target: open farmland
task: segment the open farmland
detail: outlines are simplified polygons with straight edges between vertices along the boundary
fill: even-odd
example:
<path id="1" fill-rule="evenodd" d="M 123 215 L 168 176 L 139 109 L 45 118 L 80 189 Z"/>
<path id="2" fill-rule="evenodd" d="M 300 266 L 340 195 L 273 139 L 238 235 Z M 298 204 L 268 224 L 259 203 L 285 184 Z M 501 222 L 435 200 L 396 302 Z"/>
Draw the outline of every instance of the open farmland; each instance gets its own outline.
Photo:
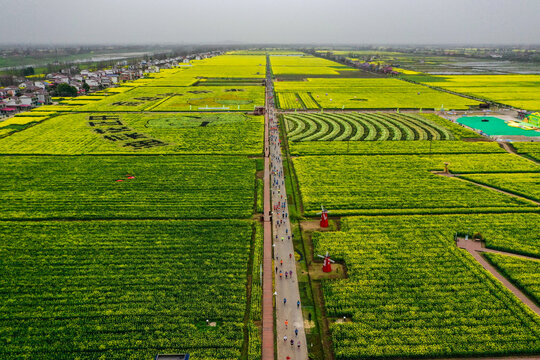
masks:
<path id="1" fill-rule="evenodd" d="M 264 106 L 264 88 L 260 86 L 243 86 L 239 87 L 225 86 L 220 87 L 216 86 L 197 86 L 176 95 L 174 95 L 165 100 L 152 109 L 152 111 L 177 111 L 200 110 L 230 110 L 251 111 L 257 106 Z"/>
<path id="2" fill-rule="evenodd" d="M 136 86 L 155 87 L 180 87 L 193 85 L 199 81 L 193 71 L 193 65 L 187 64 L 184 66 L 173 69 L 165 69 L 157 73 L 151 73 L 143 78 L 130 82 L 130 85 Z"/>
<path id="3" fill-rule="evenodd" d="M 83 106 L 77 107 L 75 111 L 143 111 L 191 111 L 204 110 L 208 107 L 213 109 L 232 110 L 253 110 L 254 106 L 264 106 L 264 89 L 260 86 L 246 86 L 239 88 L 229 86 L 219 87 L 206 87 L 202 86 L 192 87 L 163 87 L 145 86 L 136 88 L 118 95 L 110 97 L 102 101 L 94 101 Z"/>
<path id="4" fill-rule="evenodd" d="M 509 174 L 505 173 L 493 174 L 470 174 L 462 176 L 463 178 L 471 180 L 478 183 L 485 184 L 489 186 L 513 193 L 522 195 L 523 196 L 540 202 L 540 172 L 535 172 L 533 173 L 521 173 Z"/>
<path id="5" fill-rule="evenodd" d="M 190 352 L 195 359 L 240 359 L 243 337 L 244 315 L 246 311 L 246 266 L 249 257 L 253 228 L 251 221 L 227 220 L 223 221 L 137 221 L 75 222 L 1 222 L 0 265 L 2 273 L 0 299 L 2 305 L 0 358 L 63 359 L 152 359 L 159 352 Z M 216 323 L 215 327 L 207 327 L 206 319 Z"/>
<path id="6" fill-rule="evenodd" d="M 357 70 L 329 60 L 307 55 L 298 56 L 290 55 L 284 56 L 271 56 L 272 71 L 275 76 L 284 75 L 340 75 L 340 73 L 350 71 L 359 71 Z"/>
<path id="7" fill-rule="evenodd" d="M 404 155 L 435 154 L 456 154 L 501 153 L 505 152 L 496 143 L 490 142 L 478 142 L 446 141 L 442 142 L 436 141 L 425 141 L 401 141 L 397 142 L 381 141 L 371 141 L 367 142 L 361 141 L 305 141 L 289 142 L 290 154 L 293 155 L 391 155 L 400 154 Z"/>
<path id="8" fill-rule="evenodd" d="M 147 78 L 137 80 L 133 83 L 143 86 L 164 86 L 171 87 L 192 85 L 201 80 L 206 78 L 235 79 L 263 79 L 266 65 L 266 57 L 263 55 L 223 55 L 221 56 L 198 60 L 192 60 L 188 63 L 180 64 L 178 68 L 162 71 L 164 72 L 149 74 Z"/>
<path id="9" fill-rule="evenodd" d="M 143 157 L 137 156 L 112 157 L 108 156 L 77 157 L 65 156 L 39 157 L 27 156 L 3 157 L 0 173 L 0 197 L 4 204 L 0 211 L 0 217 L 4 219 L 45 218 L 230 218 L 248 218 L 253 211 L 254 196 L 255 161 L 244 157 L 152 156 Z"/>
<path id="10" fill-rule="evenodd" d="M 314 234 L 315 254 L 329 251 L 338 259 L 343 259 L 347 265 L 349 279 L 323 282 L 323 291 L 336 359 L 374 359 L 383 358 L 497 355 L 536 353 L 540 350 L 540 323 L 537 317 L 468 255 L 453 244 L 453 233 L 457 230 L 455 226 L 444 227 L 452 217 L 366 217 L 345 219 L 342 232 Z M 497 215 L 489 215 L 489 221 L 491 226 L 497 226 Z M 351 321 L 338 323 L 333 320 L 344 316 Z"/>
<path id="11" fill-rule="evenodd" d="M 454 136 L 448 129 L 422 117 L 405 114 L 377 113 L 344 113 L 330 114 L 289 114 L 285 116 L 288 138 L 291 141 L 371 141 L 394 140 L 453 140 Z"/>
<path id="12" fill-rule="evenodd" d="M 533 162 L 505 152 L 497 143 L 471 140 L 479 135 L 434 114 L 387 112 L 341 112 L 337 105 L 333 111 L 283 113 L 283 132 L 287 137 L 286 148 L 290 155 L 289 165 L 296 184 L 290 184 L 300 215 L 318 220 L 322 205 L 329 210 L 331 231 L 313 232 L 315 222 L 299 220 L 304 246 L 313 246 L 313 255 L 328 252 L 341 264 L 328 277 L 320 275 L 320 263 L 308 259 L 306 268 L 311 274 L 310 285 L 321 290 L 320 302 L 324 308 L 324 323 L 331 337 L 331 343 L 322 339 L 323 347 L 332 347 L 335 359 L 441 358 L 537 354 L 540 350 L 540 321 L 536 315 L 467 253 L 457 248 L 453 240 L 454 236 L 478 234 L 484 239 L 486 247 L 538 257 L 538 205 L 524 198 L 537 199 L 536 184 L 540 167 Z M 292 89 L 292 82 L 276 82 L 277 98 L 283 109 L 304 109 L 329 108 L 323 101 L 335 100 L 339 91 L 349 91 L 356 81 L 376 82 L 380 79 L 336 79 L 336 91 L 330 87 L 322 94 L 306 89 L 319 79 L 310 79 Z M 536 268 L 529 266 L 513 273 L 532 284 L 539 273 Z M 536 154 L 536 145 L 516 144 L 519 153 Z M 410 97 L 396 107 L 422 107 Z M 394 102 L 402 95 L 380 88 Z M 513 193 L 515 197 L 479 185 L 484 184 Z M 460 177 L 441 176 L 446 162 L 451 173 Z M 446 99 L 438 108 L 453 108 Z M 340 275 L 342 266 L 346 266 L 345 280 Z M 350 215 L 370 215 L 361 217 L 341 217 Z M 443 96 L 453 96 L 430 89 Z"/>
<path id="13" fill-rule="evenodd" d="M 485 253 L 485 257 L 519 288 L 523 291 L 538 304 L 540 304 L 540 280 L 537 275 L 540 273 L 540 260 L 526 259 L 513 256 L 491 253 Z"/>
<path id="14" fill-rule="evenodd" d="M 266 56 L 262 55 L 223 55 L 215 57 L 199 60 L 195 60 L 191 61 L 193 68 L 194 77 L 201 78 L 257 78 L 262 79 L 265 77 L 266 65 Z"/>
<path id="15" fill-rule="evenodd" d="M 480 104 L 477 101 L 438 91 L 422 86 L 391 78 L 332 79 L 310 78 L 305 81 L 284 81 L 276 82 L 275 87 L 279 101 L 283 93 L 309 94 L 321 108 L 328 109 L 394 109 L 398 108 L 429 109 L 465 109 Z M 283 105 L 280 101 L 279 107 L 283 109 L 301 109 L 305 107 L 299 101 L 297 106 L 288 102 Z"/>
<path id="16" fill-rule="evenodd" d="M 540 143 L 538 142 L 523 142 L 519 143 L 514 143 L 513 146 L 517 151 L 520 154 L 522 154 L 539 162 L 540 162 Z"/>
<path id="17" fill-rule="evenodd" d="M 421 73 L 437 75 L 469 75 L 492 74 L 497 75 L 502 74 L 540 74 L 537 63 L 531 62 L 508 60 L 503 61 L 495 59 L 467 57 L 466 54 L 473 54 L 478 49 L 465 49 L 459 56 L 450 49 L 446 49 L 444 55 L 411 54 L 411 53 L 382 50 L 333 50 L 332 54 L 346 57 L 351 60 L 384 66 L 393 66 L 393 70 L 405 74 L 417 74 Z M 317 51 L 324 54 L 328 51 Z"/>
<path id="18" fill-rule="evenodd" d="M 515 143 L 516 153 L 436 114 L 442 108 L 468 110 L 481 102 L 402 80 L 364 72 L 325 59 L 290 50 L 235 50 L 224 55 L 184 62 L 107 90 L 74 98 L 55 98 L 60 103 L 43 107 L 0 124 L 0 234 L 0 267 L 4 276 L 0 283 L 0 358 L 73 359 L 153 359 L 157 353 L 189 352 L 193 360 L 262 360 L 261 349 L 277 348 L 278 356 L 298 349 L 281 340 L 285 334 L 296 342 L 301 338 L 310 359 L 356 359 L 521 356 L 540 353 L 540 319 L 453 241 L 454 236 L 479 235 L 486 247 L 539 258 L 540 240 L 537 184 L 540 165 L 519 155 L 539 158 L 536 144 Z M 274 100 L 285 112 L 275 113 L 281 127 L 269 120 L 270 139 L 280 143 L 266 151 L 263 116 L 252 115 L 254 107 L 265 105 L 265 90 L 272 90 L 271 76 L 276 78 Z M 499 262 L 498 268 L 523 288 L 535 290 L 538 268 Z M 313 258 L 328 251 L 337 262 L 333 273 L 325 274 Z M 288 259 L 289 281 L 277 278 L 277 257 Z M 330 229 L 318 232 L 321 204 L 330 211 Z M 265 196 L 272 195 L 274 210 L 268 223 Z M 274 304 L 275 314 L 262 313 L 263 300 Z M 297 336 L 283 321 L 305 325 Z M 274 342 L 262 347 L 262 332 L 270 333 Z M 282 223 L 265 236 L 263 257 L 263 227 Z M 271 247 L 272 240 L 282 236 L 284 246 Z M 263 166 L 263 149 L 273 172 Z M 274 194 L 265 187 L 268 182 L 278 186 Z M 287 163 L 283 169 L 279 153 Z M 447 163 L 450 173 L 442 173 Z"/>
<path id="19" fill-rule="evenodd" d="M 176 96 L 178 94 L 182 94 L 190 88 L 178 87 L 173 89 L 166 87 L 152 87 L 148 88 L 144 87 L 135 87 L 127 91 L 116 95 L 110 96 L 103 100 L 99 101 L 87 101 L 87 104 L 76 108 L 76 111 L 94 112 L 97 111 L 131 111 L 133 112 L 147 110 L 156 104 L 172 96 Z"/>
<path id="20" fill-rule="evenodd" d="M 415 156 L 407 155 L 333 156 L 304 156 L 293 159 L 293 164 L 297 175 L 305 213 L 314 216 L 320 209 L 321 203 L 336 215 L 355 214 L 422 213 L 466 212 L 471 213 L 496 209 L 516 210 L 532 206 L 529 202 L 513 198 L 461 181 L 432 174 L 430 170 L 444 170 L 444 162 L 449 162 L 451 170 L 456 173 L 510 171 L 538 171 L 540 168 L 526 160 L 506 154 L 457 155 L 456 154 Z"/>
<path id="21" fill-rule="evenodd" d="M 410 79 L 424 83 L 424 84 L 474 96 L 522 109 L 531 110 L 540 110 L 540 75 L 447 75 L 443 76 L 411 76 Z"/>
<path id="22" fill-rule="evenodd" d="M 195 113 L 173 114 L 129 113 L 91 113 L 89 114 L 73 114 L 57 116 L 42 123 L 10 136 L 0 141 L 0 153 L 7 154 L 158 154 L 166 153 L 179 154 L 216 154 L 257 155 L 262 152 L 263 142 L 262 136 L 264 117 L 239 114 Z"/>
<path id="23" fill-rule="evenodd" d="M 251 221 L 254 211 L 261 211 L 261 189 L 256 189 L 256 162 L 263 149 L 263 117 L 241 113 L 264 103 L 264 89 L 261 85 L 265 67 L 265 56 L 225 56 L 196 61 L 181 67 L 150 74 L 144 78 L 83 97 L 60 99 L 57 105 L 44 106 L 0 126 L 1 182 L 1 218 L 0 264 L 4 278 L 0 283 L 2 308 L 0 335 L 0 358 L 71 359 L 153 359 L 157 353 L 189 352 L 192 359 L 258 359 L 261 351 L 261 293 L 259 269 L 262 256 L 262 228 Z M 220 107 L 200 113 L 197 107 Z M 234 107 L 235 112 L 219 112 Z"/>

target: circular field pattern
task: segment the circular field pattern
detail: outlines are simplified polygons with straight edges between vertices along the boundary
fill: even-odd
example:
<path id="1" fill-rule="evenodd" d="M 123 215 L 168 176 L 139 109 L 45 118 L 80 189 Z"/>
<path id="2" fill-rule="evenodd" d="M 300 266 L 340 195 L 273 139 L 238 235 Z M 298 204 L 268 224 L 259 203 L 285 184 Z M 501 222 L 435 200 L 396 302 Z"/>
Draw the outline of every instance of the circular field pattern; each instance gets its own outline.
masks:
<path id="1" fill-rule="evenodd" d="M 453 140 L 454 136 L 450 131 L 442 126 L 423 118 L 408 114 L 388 113 L 319 113 L 315 114 L 291 114 L 284 116 L 287 128 L 289 141 L 371 141 L 394 140 Z"/>

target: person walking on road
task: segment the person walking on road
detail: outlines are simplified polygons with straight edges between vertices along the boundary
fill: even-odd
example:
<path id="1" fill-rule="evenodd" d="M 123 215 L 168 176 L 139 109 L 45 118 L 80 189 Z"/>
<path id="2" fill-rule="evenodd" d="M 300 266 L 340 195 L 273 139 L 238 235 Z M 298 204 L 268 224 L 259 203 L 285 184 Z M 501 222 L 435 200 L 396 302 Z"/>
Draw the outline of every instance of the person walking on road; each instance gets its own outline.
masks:
<path id="1" fill-rule="evenodd" d="M 287 340 L 287 336 L 285 335 L 283 339 L 284 339 L 284 342 L 288 341 Z"/>
<path id="2" fill-rule="evenodd" d="M 285 305 L 287 300 L 285 297 L 283 300 L 284 305 Z"/>
<path id="3" fill-rule="evenodd" d="M 285 322 L 285 327 L 287 330 L 288 326 L 288 320 L 285 320 L 284 324 Z"/>
<path id="4" fill-rule="evenodd" d="M 298 336 L 298 329 L 295 329 L 294 333 L 295 331 L 295 336 Z"/>
<path id="5" fill-rule="evenodd" d="M 298 300 L 297 303 L 297 308 L 299 308 L 300 304 L 300 300 Z"/>

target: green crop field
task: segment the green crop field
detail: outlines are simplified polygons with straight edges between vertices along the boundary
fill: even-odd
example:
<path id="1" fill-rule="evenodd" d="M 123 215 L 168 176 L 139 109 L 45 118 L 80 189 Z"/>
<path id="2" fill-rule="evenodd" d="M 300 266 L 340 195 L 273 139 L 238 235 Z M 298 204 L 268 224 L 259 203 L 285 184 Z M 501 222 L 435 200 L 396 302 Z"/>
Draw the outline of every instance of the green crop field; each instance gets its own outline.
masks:
<path id="1" fill-rule="evenodd" d="M 159 221 L 55 222 L 0 222 L 2 235 L 0 242 L 1 261 L 0 300 L 2 308 L 0 339 L 0 357 L 6 359 L 153 359 L 157 353 L 188 352 L 196 359 L 239 359 L 243 341 L 244 315 L 246 311 L 246 272 L 252 236 L 251 221 L 226 220 L 222 221 Z M 207 318 L 218 325 L 212 328 L 206 325 Z"/>
<path id="2" fill-rule="evenodd" d="M 32 127 L 0 140 L 0 153 L 7 154 L 150 154 L 164 153 L 185 154 L 218 154 L 257 155 L 262 152 L 263 142 L 263 117 L 226 113 L 219 114 L 203 113 L 169 114 L 135 113 L 131 114 L 119 113 L 90 113 L 86 114 L 68 114 L 52 118 Z"/>
<path id="3" fill-rule="evenodd" d="M 446 89 L 456 92 L 467 94 L 519 108 L 530 110 L 540 110 L 540 75 L 472 75 L 416 76 L 412 75 L 409 78 L 429 85 Z"/>
<path id="4" fill-rule="evenodd" d="M 232 55 L 223 55 L 211 58 L 191 61 L 193 65 L 193 72 L 195 77 L 199 78 L 203 77 L 210 78 L 264 78 L 266 69 L 266 57 L 263 55 L 242 55 L 238 56 Z"/>
<path id="5" fill-rule="evenodd" d="M 439 141 L 371 141 L 367 142 L 363 141 L 306 141 L 290 142 L 289 145 L 291 155 L 365 155 L 369 154 L 376 155 L 409 154 L 466 154 L 489 153 L 501 153 L 505 152 L 495 142 L 475 142 L 447 141 L 441 142 Z"/>
<path id="6" fill-rule="evenodd" d="M 461 177 L 472 181 L 490 186 L 526 197 L 540 202 L 540 173 L 536 172 L 537 173 L 497 174 L 470 174 Z"/>
<path id="7" fill-rule="evenodd" d="M 198 82 L 196 71 L 193 69 L 196 67 L 191 64 L 182 64 L 180 67 L 172 69 L 164 69 L 157 73 L 152 73 L 148 74 L 143 78 L 128 83 L 133 86 L 156 87 L 179 87 L 190 86 Z"/>
<path id="8" fill-rule="evenodd" d="M 532 203 L 482 188 L 472 184 L 430 173 L 430 170 L 443 170 L 445 161 L 450 163 L 449 167 L 452 172 L 460 173 L 475 172 L 473 173 L 509 171 L 539 171 L 540 167 L 526 160 L 507 154 L 483 154 L 471 155 L 446 154 L 442 155 L 420 155 L 320 156 L 306 156 L 293 159 L 294 167 L 297 175 L 305 213 L 313 216 L 319 211 L 322 204 L 336 215 L 353 214 L 416 213 L 463 212 L 471 213 L 493 209 L 517 209 L 534 206 Z"/>
<path id="9" fill-rule="evenodd" d="M 285 116 L 289 141 L 363 141 L 400 140 L 454 140 L 454 135 L 446 128 L 425 118 L 413 115 L 403 114 L 381 113 L 329 113 L 325 114 L 290 114 Z"/>
<path id="10" fill-rule="evenodd" d="M 321 205 L 329 210 L 336 232 L 303 232 L 313 239 L 313 254 L 331 253 L 334 259 L 343 262 L 347 270 L 346 279 L 320 281 L 311 279 L 312 286 L 321 287 L 324 319 L 330 330 L 333 354 L 336 359 L 424 358 L 537 354 L 540 350 L 540 320 L 522 303 L 463 250 L 458 250 L 453 241 L 455 234 L 481 234 L 487 247 L 535 256 L 539 255 L 540 238 L 536 229 L 540 216 L 538 206 L 534 202 L 478 186 L 484 184 L 533 199 L 539 198 L 536 190 L 540 167 L 532 161 L 507 153 L 496 142 L 480 141 L 478 134 L 432 113 L 394 111 L 390 112 L 327 112 L 323 109 L 468 109 L 480 102 L 395 79 L 314 78 L 304 81 L 277 81 L 275 85 L 276 101 L 281 109 L 322 110 L 317 112 L 296 112 L 283 114 L 281 121 L 299 194 L 299 213 L 306 217 L 318 217 Z M 517 150 L 532 157 L 539 152 L 531 145 L 514 144 Z M 456 178 L 440 176 L 446 162 Z M 538 269 L 528 269 L 527 277 L 531 279 L 537 276 Z M 309 72 L 299 67 L 289 74 Z M 351 218 L 343 216 L 360 214 L 369 216 Z M 278 66 L 272 56 L 274 75 Z"/>
<path id="11" fill-rule="evenodd" d="M 474 138 L 478 138 L 478 134 L 475 132 L 464 127 L 460 124 L 455 122 L 450 121 L 435 114 L 425 113 L 421 113 L 417 115 L 428 120 L 436 123 L 444 127 L 450 129 L 456 139 Z"/>
<path id="12" fill-rule="evenodd" d="M 248 218 L 253 211 L 254 195 L 255 161 L 244 157 L 156 156 L 141 157 L 137 156 L 112 157 L 108 156 L 77 157 L 65 156 L 44 157 L 39 156 L 17 157 L 3 157 L 0 172 L 0 198 L 4 205 L 0 210 L 0 219 L 43 218 Z"/>
<path id="13" fill-rule="evenodd" d="M 264 88 L 260 86 L 244 86 L 238 87 L 226 86 L 220 87 L 216 86 L 208 87 L 203 86 L 189 87 L 165 87 L 143 86 L 112 96 L 100 101 L 87 101 L 87 105 L 77 106 L 76 111 L 156 111 L 176 111 L 203 110 L 207 107 L 218 108 L 225 110 L 253 110 L 254 106 L 264 106 Z"/>
<path id="14" fill-rule="evenodd" d="M 540 279 L 538 275 L 540 272 L 540 260 L 534 260 L 521 258 L 517 257 L 492 253 L 484 253 L 484 255 L 503 275 L 509 279 L 526 294 L 538 304 L 540 304 Z"/>
<path id="15" fill-rule="evenodd" d="M 282 100 L 279 94 L 292 93 L 298 94 L 309 93 L 319 106 L 325 109 L 381 109 L 410 108 L 439 109 L 443 107 L 447 109 L 467 109 L 471 106 L 478 105 L 478 101 L 472 100 L 396 79 L 384 78 L 347 79 L 349 78 L 335 79 L 310 78 L 305 81 L 281 81 L 275 83 L 275 90 L 278 95 L 278 101 Z M 280 103 L 279 107 L 283 109 L 300 109 L 304 108 L 300 103 L 297 107 L 293 102 Z"/>
<path id="16" fill-rule="evenodd" d="M 318 233 L 314 235 L 315 254 L 330 251 L 334 258 L 346 262 L 349 278 L 342 280 L 324 281 L 322 285 L 326 310 L 336 359 L 377 359 L 381 358 L 481 356 L 537 353 L 540 349 L 540 320 L 463 250 L 459 250 L 453 243 L 453 233 L 458 230 L 454 222 L 455 216 L 392 216 L 388 217 L 361 217 L 343 219 L 342 232 Z M 468 215 L 456 217 L 471 220 L 478 218 L 494 230 L 513 236 L 513 231 L 504 227 L 513 224 L 505 215 L 492 215 L 486 216 Z M 348 322 L 337 323 L 335 319 L 347 316 Z M 498 218 L 504 222 L 498 228 Z"/>
<path id="17" fill-rule="evenodd" d="M 147 78 L 136 80 L 134 84 L 139 84 L 145 86 L 189 86 L 205 78 L 224 78 L 222 79 L 255 78 L 260 79 L 264 78 L 266 63 L 266 57 L 263 55 L 224 55 L 220 56 L 198 60 L 192 60 L 188 63 L 181 63 L 178 68 L 167 70 L 163 70 L 159 73 L 155 73 L 149 74 Z"/>
<path id="18" fill-rule="evenodd" d="M 87 101 L 87 104 L 76 108 L 76 111 L 92 112 L 101 111 L 131 111 L 131 112 L 147 110 L 155 105 L 164 101 L 164 100 L 179 94 L 183 95 L 192 87 L 135 87 L 130 90 L 108 97 L 100 101 Z"/>
<path id="19" fill-rule="evenodd" d="M 152 359 L 159 353 L 190 353 L 192 359 L 261 359 L 261 293 L 259 268 L 262 260 L 262 228 L 250 220 L 255 211 L 260 211 L 261 198 L 256 200 L 256 164 L 263 148 L 264 118 L 243 113 L 264 104 L 264 89 L 261 85 L 266 63 L 265 56 L 225 56 L 199 60 L 86 96 L 54 99 L 59 104 L 40 107 L 0 124 L 0 199 L 5 204 L 0 209 L 0 266 L 3 276 L 1 281 L 0 359 Z M 197 111 L 207 105 L 222 111 Z"/>
<path id="20" fill-rule="evenodd" d="M 272 71 L 274 75 L 338 75 L 342 72 L 347 71 L 357 71 L 357 70 L 341 64 L 328 60 L 309 55 L 293 56 L 289 55 L 285 56 L 277 56 L 273 55 L 270 59 L 272 67 Z"/>
<path id="21" fill-rule="evenodd" d="M 267 55 L 265 54 L 274 55 L 301 55 L 305 54 L 302 52 L 288 49 L 284 49 L 266 48 L 268 49 L 256 50 L 240 50 L 230 51 L 225 54 L 230 55 Z"/>
<path id="22" fill-rule="evenodd" d="M 517 143 L 513 143 L 514 148 L 518 151 L 518 153 L 525 155 L 539 162 L 540 162 L 540 142 L 519 142 Z"/>
<path id="23" fill-rule="evenodd" d="M 386 232 L 392 239 L 402 232 L 408 232 L 422 236 L 429 232 L 442 233 L 444 238 L 449 241 L 457 234 L 461 236 L 479 234 L 484 238 L 486 247 L 510 252 L 538 257 L 540 256 L 540 235 L 535 229 L 540 219 L 540 213 L 508 213 L 486 214 L 471 214 L 425 215 L 409 215 L 382 217 L 371 217 L 369 224 L 381 222 L 378 228 Z M 341 228 L 344 232 L 362 227 L 361 221 L 368 217 L 347 217 Z"/>
<path id="24" fill-rule="evenodd" d="M 59 104 L 41 107 L 0 124 L 0 150 L 3 165 L 0 169 L 0 216 L 1 292 L 0 358 L 45 359 L 153 359 L 157 353 L 188 352 L 193 359 L 258 359 L 261 353 L 261 290 L 259 269 L 262 261 L 262 228 L 249 220 L 255 211 L 262 211 L 261 188 L 256 189 L 256 159 L 248 158 L 262 154 L 264 118 L 243 114 L 264 103 L 265 56 L 228 55 L 189 62 L 179 67 L 149 74 L 144 78 L 86 96 L 54 99 Z"/>
<path id="25" fill-rule="evenodd" d="M 486 247 L 536 257 L 540 256 L 538 188 L 540 149 L 534 143 L 512 143 L 519 155 L 509 154 L 500 145 L 430 111 L 477 107 L 480 102 L 381 74 L 367 73 L 331 61 L 289 49 L 235 50 L 224 55 L 187 61 L 106 90 L 74 98 L 54 98 L 54 103 L 0 122 L 0 273 L 0 359 L 152 359 L 159 353 L 189 352 L 193 360 L 261 360 L 263 229 L 254 219 L 263 213 L 263 181 L 264 117 L 250 114 L 265 103 L 264 79 L 269 55 L 277 106 L 286 111 L 280 117 L 287 180 L 293 221 L 317 217 L 322 205 L 330 211 L 332 232 L 298 232 L 296 222 L 291 229 L 299 235 L 294 243 L 305 256 L 298 262 L 301 302 L 316 320 L 307 328 L 310 358 L 363 359 L 523 355 L 540 353 L 540 320 L 453 241 L 454 235 L 481 234 Z M 438 77 L 401 70 L 399 77 L 524 107 L 536 101 L 537 77 Z M 537 296 L 537 263 L 488 255 L 498 269 L 533 297 Z M 312 270 L 311 255 L 327 251 L 347 268 L 343 279 L 328 280 L 306 274 Z M 418 55 L 373 51 L 347 51 L 344 55 L 386 65 L 395 60 L 418 63 Z M 516 194 L 512 196 L 479 185 L 483 184 Z M 446 163 L 454 176 L 441 176 Z"/>
<path id="26" fill-rule="evenodd" d="M 152 111 L 172 111 L 205 110 L 209 111 L 217 109 L 226 110 L 232 110 L 251 111 L 257 106 L 264 106 L 264 87 L 260 86 L 242 86 L 238 87 L 226 86 L 199 86 L 187 88 L 184 92 L 170 97 L 156 106 L 152 108 Z"/>

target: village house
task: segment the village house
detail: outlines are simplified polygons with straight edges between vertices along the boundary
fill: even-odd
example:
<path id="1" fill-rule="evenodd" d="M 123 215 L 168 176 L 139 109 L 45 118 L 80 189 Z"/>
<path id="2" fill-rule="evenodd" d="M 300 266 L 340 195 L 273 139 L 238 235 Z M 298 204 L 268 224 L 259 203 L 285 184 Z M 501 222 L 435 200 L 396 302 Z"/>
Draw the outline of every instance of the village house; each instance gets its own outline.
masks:
<path id="1" fill-rule="evenodd" d="M 108 74 L 107 76 L 110 80 L 112 84 L 117 84 L 119 80 L 119 76 L 116 74 Z"/>
<path id="2" fill-rule="evenodd" d="M 46 87 L 45 83 L 41 81 L 35 81 L 34 84 L 34 86 L 40 89 L 45 89 Z"/>
<path id="3" fill-rule="evenodd" d="M 100 83 L 98 79 L 96 78 L 90 78 L 86 80 L 86 84 L 92 88 L 96 88 L 100 86 Z"/>
<path id="4" fill-rule="evenodd" d="M 38 105 L 50 104 L 51 103 L 51 99 L 50 96 L 47 91 L 43 90 L 40 90 L 35 93 L 37 100 Z"/>
<path id="5" fill-rule="evenodd" d="M 5 92 L 6 90 L 7 96 L 14 96 L 19 92 L 19 88 L 16 86 L 8 86 L 4 88 Z"/>

